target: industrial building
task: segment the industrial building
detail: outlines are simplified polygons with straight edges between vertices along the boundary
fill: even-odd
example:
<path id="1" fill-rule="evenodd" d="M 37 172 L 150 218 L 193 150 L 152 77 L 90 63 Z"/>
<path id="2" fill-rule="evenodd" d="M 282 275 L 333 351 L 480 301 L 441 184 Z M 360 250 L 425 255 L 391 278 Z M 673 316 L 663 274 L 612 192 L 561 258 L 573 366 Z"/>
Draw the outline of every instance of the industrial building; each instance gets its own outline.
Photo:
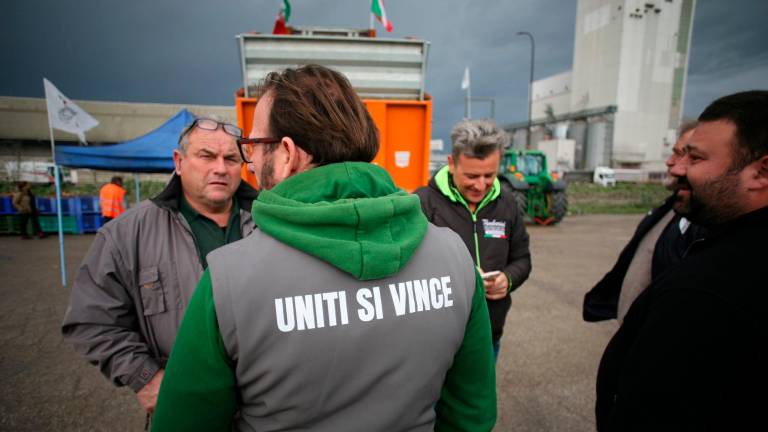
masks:
<path id="1" fill-rule="evenodd" d="M 676 131 L 682 119 L 689 51 L 695 4 L 695 0 L 578 0 L 572 69 L 534 82 L 531 91 L 532 106 L 531 111 L 532 124 L 531 147 L 535 148 L 539 141 L 549 139 L 572 139 L 575 144 L 574 168 L 590 170 L 598 166 L 661 171 L 676 139 Z M 527 121 L 505 127 L 513 134 L 515 147 L 525 148 Z"/>

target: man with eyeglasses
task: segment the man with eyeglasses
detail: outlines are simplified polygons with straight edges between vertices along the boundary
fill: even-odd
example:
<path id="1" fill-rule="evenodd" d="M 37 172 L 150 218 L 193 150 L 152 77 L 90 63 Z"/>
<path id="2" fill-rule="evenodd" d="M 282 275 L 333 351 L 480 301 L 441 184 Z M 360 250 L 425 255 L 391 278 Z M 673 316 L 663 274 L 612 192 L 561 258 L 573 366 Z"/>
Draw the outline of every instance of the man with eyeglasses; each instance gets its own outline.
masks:
<path id="1" fill-rule="evenodd" d="M 165 189 L 156 197 L 142 202 L 99 230 L 77 274 L 62 328 L 63 335 L 90 363 L 97 365 L 103 374 L 117 386 L 128 386 L 137 393 L 138 400 L 147 413 L 153 413 L 165 366 L 184 312 L 199 279 L 207 265 L 206 256 L 214 249 L 249 235 L 255 227 L 249 210 L 257 192 L 240 179 L 242 161 L 235 142 L 243 135 L 238 127 L 214 118 L 199 118 L 183 130 L 173 154 L 175 172 Z"/>
<path id="2" fill-rule="evenodd" d="M 345 76 L 321 66 L 310 65 L 269 74 L 260 89 L 251 138 L 241 140 L 241 149 L 263 188 L 252 210 L 258 227 L 250 237 L 214 251 L 180 328 L 160 394 L 152 430 L 195 430 L 430 431 L 435 430 L 490 431 L 496 416 L 495 380 L 489 321 L 482 282 L 461 239 L 452 231 L 429 224 L 416 197 L 396 187 L 385 170 L 371 163 L 379 148 L 377 128 Z"/>

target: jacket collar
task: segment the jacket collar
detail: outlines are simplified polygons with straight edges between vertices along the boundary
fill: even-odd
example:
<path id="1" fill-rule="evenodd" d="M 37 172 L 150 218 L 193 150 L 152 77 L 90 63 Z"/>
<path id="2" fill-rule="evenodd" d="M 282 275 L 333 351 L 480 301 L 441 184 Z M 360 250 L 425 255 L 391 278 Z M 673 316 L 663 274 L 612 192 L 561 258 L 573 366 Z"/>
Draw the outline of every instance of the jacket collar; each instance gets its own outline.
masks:
<path id="1" fill-rule="evenodd" d="M 451 176 L 448 165 L 446 165 L 438 171 L 430 181 L 431 186 L 439 191 L 451 201 L 459 203 L 469 208 L 468 204 L 456 187 Z M 490 190 L 478 205 L 476 211 L 478 211 L 490 202 L 496 199 L 500 196 L 501 190 L 500 181 L 495 178 Z"/>
<path id="2" fill-rule="evenodd" d="M 175 172 L 171 179 L 162 192 L 150 199 L 158 206 L 176 212 L 180 211 L 180 202 L 182 191 L 181 179 Z M 258 196 L 258 192 L 245 181 L 241 181 L 239 186 L 234 195 L 241 210 L 246 210 L 249 214 L 253 202 Z"/>
<path id="3" fill-rule="evenodd" d="M 713 238 L 716 237 L 727 236 L 733 233 L 743 231 L 754 231 L 768 227 L 768 206 L 767 206 L 740 216 L 724 223 L 709 228 Z"/>

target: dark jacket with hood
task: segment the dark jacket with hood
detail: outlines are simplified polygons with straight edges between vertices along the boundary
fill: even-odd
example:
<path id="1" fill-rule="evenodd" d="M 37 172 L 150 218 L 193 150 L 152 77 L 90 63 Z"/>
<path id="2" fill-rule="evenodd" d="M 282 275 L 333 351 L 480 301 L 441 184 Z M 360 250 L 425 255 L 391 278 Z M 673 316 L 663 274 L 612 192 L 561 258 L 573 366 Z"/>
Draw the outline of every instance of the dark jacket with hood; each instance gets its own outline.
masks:
<path id="1" fill-rule="evenodd" d="M 505 273 L 510 283 L 509 289 L 510 293 L 519 287 L 527 280 L 532 268 L 529 247 L 529 238 L 525 226 L 523 213 L 518 207 L 513 196 L 503 191 L 497 178 L 491 189 L 473 213 L 453 183 L 447 166 L 439 170 L 426 186 L 415 191 L 420 198 L 423 211 L 429 221 L 438 226 L 448 227 L 459 235 L 470 252 L 477 266 L 486 272 L 498 270 Z M 511 296 L 507 295 L 504 299 L 487 301 L 491 320 L 493 340 L 498 341 L 501 337 L 507 313 L 511 305 Z"/>
<path id="2" fill-rule="evenodd" d="M 203 270 L 190 226 L 179 210 L 181 193 L 181 180 L 175 173 L 166 188 L 156 197 L 142 202 L 99 230 L 77 273 L 62 328 L 63 337 L 91 363 L 98 366 L 102 373 L 117 386 L 127 385 L 138 392 L 163 365 L 169 356 L 186 307 Z M 255 227 L 249 210 L 258 193 L 243 181 L 235 193 L 240 209 L 240 229 L 243 237 L 248 236 Z"/>
<path id="3" fill-rule="evenodd" d="M 622 325 L 607 347 L 600 364 L 597 380 L 597 425 L 599 431 L 652 431 L 755 430 L 765 423 L 766 390 L 768 382 L 768 315 L 765 308 L 768 303 L 765 274 L 765 246 L 768 242 L 768 206 L 711 229 L 705 239 L 693 244 L 687 257 L 675 269 L 660 276 L 632 305 Z"/>

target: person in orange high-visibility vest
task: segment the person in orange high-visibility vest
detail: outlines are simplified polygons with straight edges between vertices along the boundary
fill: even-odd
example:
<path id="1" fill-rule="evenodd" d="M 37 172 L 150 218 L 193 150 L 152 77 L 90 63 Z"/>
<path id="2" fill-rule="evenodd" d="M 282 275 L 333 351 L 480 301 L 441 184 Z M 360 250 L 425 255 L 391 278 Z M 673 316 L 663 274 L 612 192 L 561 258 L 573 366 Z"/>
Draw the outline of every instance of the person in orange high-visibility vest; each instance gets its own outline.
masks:
<path id="1" fill-rule="evenodd" d="M 125 212 L 124 199 L 126 191 L 123 187 L 123 182 L 122 177 L 116 176 L 111 179 L 111 182 L 103 186 L 100 191 L 100 205 L 104 223 L 106 223 L 119 216 Z"/>

